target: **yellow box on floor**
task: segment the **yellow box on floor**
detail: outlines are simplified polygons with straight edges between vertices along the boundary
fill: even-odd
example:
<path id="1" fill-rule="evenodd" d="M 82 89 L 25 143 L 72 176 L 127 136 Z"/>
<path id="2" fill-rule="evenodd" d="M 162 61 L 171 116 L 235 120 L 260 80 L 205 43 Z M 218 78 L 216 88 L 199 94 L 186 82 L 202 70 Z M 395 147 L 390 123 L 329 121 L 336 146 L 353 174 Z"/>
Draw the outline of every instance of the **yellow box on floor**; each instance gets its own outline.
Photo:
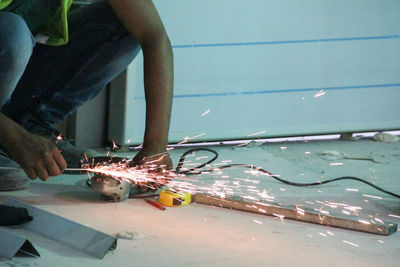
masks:
<path id="1" fill-rule="evenodd" d="M 177 193 L 167 190 L 165 190 L 159 193 L 159 201 L 162 205 L 170 207 L 179 207 L 191 203 L 191 194 L 187 192 L 183 193 Z"/>

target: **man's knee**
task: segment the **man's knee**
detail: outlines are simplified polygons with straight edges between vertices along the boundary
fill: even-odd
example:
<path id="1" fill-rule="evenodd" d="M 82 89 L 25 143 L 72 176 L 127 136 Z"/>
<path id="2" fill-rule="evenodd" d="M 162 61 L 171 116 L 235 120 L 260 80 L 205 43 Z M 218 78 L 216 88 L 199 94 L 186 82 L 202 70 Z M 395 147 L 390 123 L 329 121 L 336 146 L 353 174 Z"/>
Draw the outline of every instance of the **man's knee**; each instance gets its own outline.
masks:
<path id="1" fill-rule="evenodd" d="M 33 47 L 35 43 L 34 39 L 31 33 L 24 20 L 19 16 L 13 13 L 9 12 L 0 12 L 0 60 L 1 64 L 6 64 L 10 66 L 16 67 L 20 66 L 25 67 L 32 53 Z"/>

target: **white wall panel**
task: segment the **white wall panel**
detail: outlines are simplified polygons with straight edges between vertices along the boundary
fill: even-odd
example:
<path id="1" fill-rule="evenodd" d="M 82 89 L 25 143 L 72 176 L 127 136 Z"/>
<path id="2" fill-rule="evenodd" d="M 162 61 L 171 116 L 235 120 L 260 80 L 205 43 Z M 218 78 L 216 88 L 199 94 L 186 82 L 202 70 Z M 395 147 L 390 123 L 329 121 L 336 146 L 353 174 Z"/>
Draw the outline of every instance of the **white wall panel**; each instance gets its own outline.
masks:
<path id="1" fill-rule="evenodd" d="M 400 129 L 400 6 L 400 0 L 354 0 L 350 1 L 336 0 L 281 1 L 263 0 L 171 0 L 167 1 L 155 1 L 173 44 L 175 63 L 175 83 L 174 102 L 169 142 L 178 142 L 187 136 L 194 136 L 205 133 L 196 141 L 245 138 L 251 133 L 266 131 L 260 137 L 390 129 Z M 111 116 L 109 138 L 123 145 L 142 142 L 144 127 L 143 59 L 140 54 L 135 61 L 112 85 Z M 320 97 L 313 97 L 322 90 L 325 94 Z M 211 110 L 207 115 L 201 116 L 206 110 Z"/>

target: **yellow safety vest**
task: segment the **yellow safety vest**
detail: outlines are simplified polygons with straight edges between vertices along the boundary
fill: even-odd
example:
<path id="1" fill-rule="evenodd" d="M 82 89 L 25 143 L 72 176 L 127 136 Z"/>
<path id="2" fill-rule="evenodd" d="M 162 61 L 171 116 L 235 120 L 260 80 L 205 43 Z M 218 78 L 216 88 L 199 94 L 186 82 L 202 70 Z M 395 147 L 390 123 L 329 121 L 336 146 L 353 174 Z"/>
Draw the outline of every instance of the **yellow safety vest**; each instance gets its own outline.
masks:
<path id="1" fill-rule="evenodd" d="M 68 27 L 67 14 L 73 0 L 60 0 L 55 9 L 50 11 L 53 13 L 49 14 L 49 18 L 44 25 L 41 25 L 36 28 L 33 33 L 38 41 L 45 44 L 50 45 L 56 46 L 66 44 L 68 41 L 69 36 L 68 33 Z M 0 10 L 1 10 L 9 6 L 13 0 L 0 0 Z M 36 10 L 34 4 L 28 10 L 33 9 L 36 13 L 42 10 Z M 17 10 L 15 13 L 24 17 L 24 14 L 20 14 Z M 27 3 L 30 1 L 26 1 Z M 32 0 L 30 3 L 32 4 Z"/>

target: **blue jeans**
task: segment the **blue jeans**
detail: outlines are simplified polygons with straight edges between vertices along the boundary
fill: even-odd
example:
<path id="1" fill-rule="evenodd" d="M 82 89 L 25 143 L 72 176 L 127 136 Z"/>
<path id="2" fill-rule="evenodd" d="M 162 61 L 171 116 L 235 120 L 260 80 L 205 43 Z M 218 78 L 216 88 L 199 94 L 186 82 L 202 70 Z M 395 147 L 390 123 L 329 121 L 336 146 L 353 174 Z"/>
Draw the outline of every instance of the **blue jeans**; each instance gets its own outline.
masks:
<path id="1" fill-rule="evenodd" d="M 0 111 L 29 130 L 31 124 L 39 124 L 52 128 L 54 124 L 61 121 L 81 105 L 92 98 L 131 63 L 138 53 L 140 49 L 138 42 L 128 33 L 115 16 L 110 6 L 105 2 L 99 2 L 76 9 L 69 14 L 69 29 L 70 39 L 67 45 L 59 46 L 48 46 L 36 43 L 24 20 L 19 16 L 9 12 L 0 11 Z"/>

